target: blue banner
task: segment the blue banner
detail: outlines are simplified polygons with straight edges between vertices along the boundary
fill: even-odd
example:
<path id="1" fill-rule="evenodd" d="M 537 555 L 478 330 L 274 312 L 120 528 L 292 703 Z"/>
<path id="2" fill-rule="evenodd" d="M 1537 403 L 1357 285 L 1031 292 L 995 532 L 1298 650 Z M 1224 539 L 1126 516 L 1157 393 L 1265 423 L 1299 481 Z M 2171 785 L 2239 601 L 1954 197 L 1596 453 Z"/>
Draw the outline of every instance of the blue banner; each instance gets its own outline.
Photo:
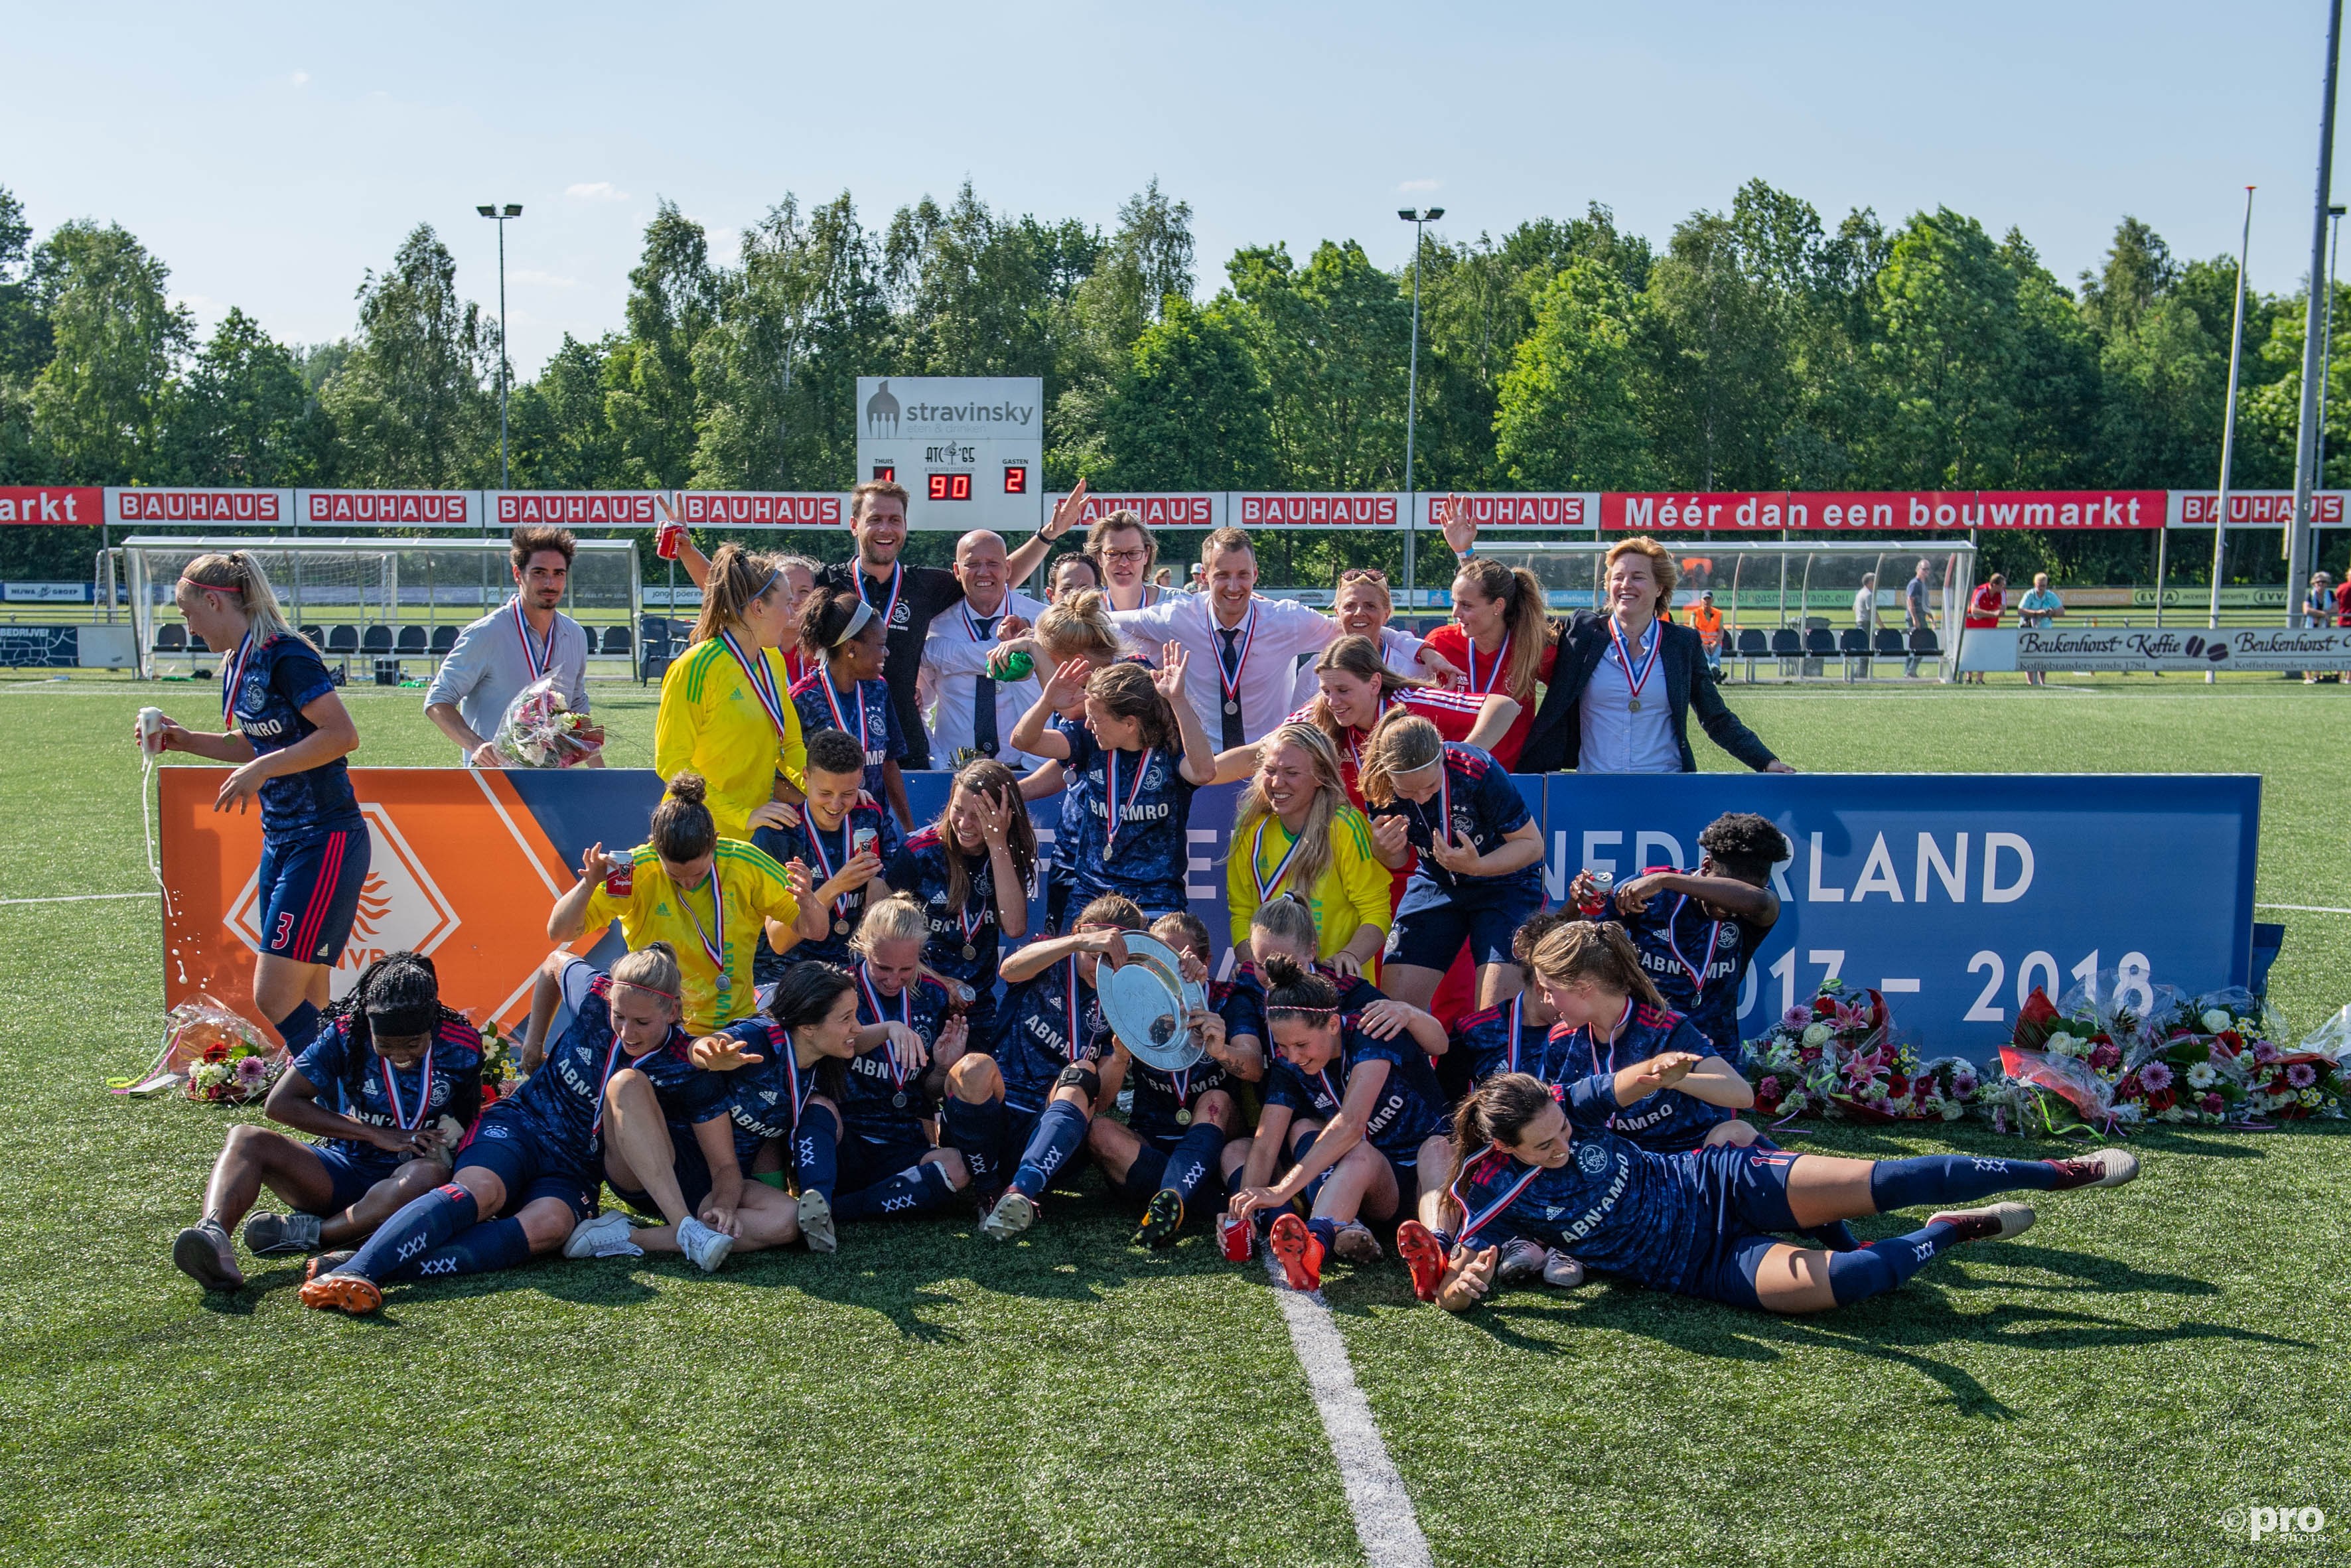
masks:
<path id="1" fill-rule="evenodd" d="M 2036 984 L 2054 998 L 2082 978 L 2114 970 L 2122 987 L 2168 983 L 2190 993 L 2248 981 L 2261 782 L 2254 775 L 1521 775 L 1517 782 L 1545 834 L 1547 892 L 1557 902 L 1576 869 L 1606 869 L 1621 880 L 1653 866 L 1696 867 L 1698 831 L 1726 810 L 1756 811 L 1780 825 L 1795 852 L 1774 874 L 1782 919 L 1758 953 L 1740 998 L 1742 1029 L 1750 1039 L 1829 977 L 1884 991 L 1898 1029 L 1925 1054 L 1960 1052 L 1984 1061 L 2007 1040 L 2021 1001 Z M 570 864 L 594 841 L 611 849 L 640 842 L 661 786 L 650 771 L 508 773 L 536 819 Z M 1189 892 L 1225 962 L 1230 946 L 1224 877 L 1238 785 L 1200 789 L 1192 802 Z M 909 774 L 908 794 L 918 826 L 940 815 L 950 775 Z M 1045 855 L 1059 819 L 1057 799 L 1031 808 Z M 1043 929 L 1042 878 L 1031 908 L 1031 930 Z"/>

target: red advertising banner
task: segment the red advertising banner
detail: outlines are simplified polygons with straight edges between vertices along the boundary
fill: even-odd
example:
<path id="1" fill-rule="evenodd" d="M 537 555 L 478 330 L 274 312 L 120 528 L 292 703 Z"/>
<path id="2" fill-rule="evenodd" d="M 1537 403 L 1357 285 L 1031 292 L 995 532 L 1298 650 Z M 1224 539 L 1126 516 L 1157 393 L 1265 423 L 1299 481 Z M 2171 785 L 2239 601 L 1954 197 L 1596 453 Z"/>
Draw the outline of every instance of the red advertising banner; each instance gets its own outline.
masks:
<path id="1" fill-rule="evenodd" d="M 1226 495 L 1222 492 L 1178 493 L 1090 493 L 1081 506 L 1080 527 L 1085 527 L 1116 510 L 1134 510 L 1148 528 L 1211 528 L 1223 526 Z M 1066 492 L 1047 497 L 1049 507 L 1066 499 Z"/>
<path id="2" fill-rule="evenodd" d="M 529 524 L 566 527 L 655 528 L 660 521 L 656 502 L 663 497 L 653 491 L 610 492 L 491 492 L 495 504 L 493 522 L 502 529 Z"/>
<path id="3" fill-rule="evenodd" d="M 2283 528 L 2294 513 L 2292 491 L 2231 491 L 2228 525 L 2231 528 Z M 2175 491 L 2169 494 L 2169 526 L 2210 528 L 2218 509 L 2217 492 Z M 2341 527 L 2345 521 L 2345 496 L 2344 491 L 2317 491 L 2311 497 L 2315 527 Z"/>
<path id="4" fill-rule="evenodd" d="M 1421 496 L 1420 527 L 1435 529 L 1442 508 L 1451 500 L 1458 500 L 1479 527 L 1531 527 L 1587 529 L 1596 526 L 1601 511 L 1601 493 L 1469 493 L 1449 496 L 1428 492 Z"/>
<path id="5" fill-rule="evenodd" d="M 1847 529 L 1947 530 L 1964 528 L 2042 528 L 2152 529 L 2165 526 L 2169 493 L 2152 490 L 1986 491 L 1607 493 L 1602 498 L 1601 523 L 1607 531 L 1644 532 L 1734 529 L 1824 531 Z"/>
<path id="6" fill-rule="evenodd" d="M 575 877 L 506 775 L 497 769 L 353 768 L 350 777 L 371 837 L 371 864 L 351 936 L 329 985 L 340 997 L 372 959 L 405 947 L 432 956 L 449 997 L 492 999 L 491 1015 L 511 1025 L 527 1013 L 533 969 L 549 950 L 544 925 L 557 898 Z M 171 891 L 164 919 L 166 1007 L 204 990 L 242 1011 L 248 1008 L 253 958 L 260 941 L 257 875 L 261 847 L 258 814 L 222 813 L 212 809 L 223 775 L 216 768 L 173 766 L 158 769 L 162 879 Z"/>
<path id="7" fill-rule="evenodd" d="M 113 524 L 231 524 L 266 527 L 293 521 L 293 491 L 278 489 L 147 487 L 108 487 L 105 491 L 107 518 Z"/>
<path id="8" fill-rule="evenodd" d="M 673 509 L 675 519 L 691 527 L 790 528 L 836 527 L 846 519 L 846 498 L 839 492 L 729 492 L 685 491 L 675 494 Z"/>
<path id="9" fill-rule="evenodd" d="M 1402 497 L 1396 494 L 1261 493 L 1234 492 L 1234 524 L 1244 528 L 1266 527 L 1313 527 L 1353 528 L 1400 526 Z"/>
<path id="10" fill-rule="evenodd" d="M 98 527 L 104 517 L 104 493 L 99 486 L 0 486 L 0 524 L 20 524 Z"/>
<path id="11" fill-rule="evenodd" d="M 304 490 L 297 492 L 296 517 L 299 526 L 473 526 L 479 522 L 480 491 Z"/>

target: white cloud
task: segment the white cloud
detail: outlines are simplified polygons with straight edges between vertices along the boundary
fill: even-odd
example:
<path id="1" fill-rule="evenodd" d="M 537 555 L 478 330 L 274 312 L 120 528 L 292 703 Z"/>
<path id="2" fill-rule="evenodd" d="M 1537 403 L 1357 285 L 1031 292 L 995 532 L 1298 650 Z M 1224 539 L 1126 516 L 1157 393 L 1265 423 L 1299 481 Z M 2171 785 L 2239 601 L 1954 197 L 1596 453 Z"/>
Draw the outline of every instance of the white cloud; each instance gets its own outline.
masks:
<path id="1" fill-rule="evenodd" d="M 1442 183 L 1434 179 L 1416 179 L 1401 183 L 1396 188 L 1399 193 L 1417 193 L 1435 192 L 1440 188 Z"/>
<path id="2" fill-rule="evenodd" d="M 577 279 L 535 269 L 520 269 L 508 274 L 511 282 L 567 289 L 577 285 Z"/>
<path id="3" fill-rule="evenodd" d="M 574 198 L 594 201 L 619 201 L 628 199 L 628 193 L 618 190 L 611 182 L 600 181 L 591 183 L 577 183 L 567 187 L 566 194 Z"/>
<path id="4" fill-rule="evenodd" d="M 309 73 L 306 70 L 298 69 L 291 73 L 289 79 L 292 84 L 298 87 L 306 85 L 310 79 Z"/>

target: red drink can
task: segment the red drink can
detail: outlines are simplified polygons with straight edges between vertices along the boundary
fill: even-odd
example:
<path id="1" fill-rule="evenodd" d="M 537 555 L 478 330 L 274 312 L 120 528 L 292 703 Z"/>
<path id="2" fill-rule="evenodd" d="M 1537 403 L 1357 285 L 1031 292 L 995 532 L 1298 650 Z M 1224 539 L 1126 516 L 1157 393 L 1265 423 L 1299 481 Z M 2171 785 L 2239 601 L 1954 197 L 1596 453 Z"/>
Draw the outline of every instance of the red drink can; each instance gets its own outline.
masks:
<path id="1" fill-rule="evenodd" d="M 1222 1255 L 1229 1261 L 1245 1262 L 1252 1257 L 1254 1243 L 1254 1228 L 1250 1221 L 1236 1218 L 1229 1214 L 1222 1214 L 1217 1220 Z"/>
<path id="2" fill-rule="evenodd" d="M 1577 904 L 1578 912 L 1588 919 L 1597 919 L 1607 911 L 1613 891 L 1614 873 L 1604 871 L 1592 871 L 1587 873 L 1591 889 L 1590 901 Z"/>
<path id="3" fill-rule="evenodd" d="M 633 883 L 633 862 L 627 862 L 607 874 L 604 880 L 604 891 L 611 896 L 624 898 L 632 895 Z"/>
<path id="4" fill-rule="evenodd" d="M 678 558 L 681 544 L 686 536 L 684 524 L 673 520 L 664 520 L 659 524 L 656 536 L 656 554 L 660 559 L 674 560 Z"/>

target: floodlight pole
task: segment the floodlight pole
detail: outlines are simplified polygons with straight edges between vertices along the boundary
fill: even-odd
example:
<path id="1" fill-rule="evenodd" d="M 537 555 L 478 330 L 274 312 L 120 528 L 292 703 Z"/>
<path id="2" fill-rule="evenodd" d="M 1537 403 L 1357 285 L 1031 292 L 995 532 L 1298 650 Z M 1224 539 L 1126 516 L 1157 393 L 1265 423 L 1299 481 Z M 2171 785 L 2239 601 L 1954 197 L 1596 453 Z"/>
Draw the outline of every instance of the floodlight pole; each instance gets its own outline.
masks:
<path id="1" fill-rule="evenodd" d="M 1408 375 L 1406 465 L 1405 468 L 1406 510 L 1404 557 L 1405 596 L 1408 612 L 1415 608 L 1417 505 L 1415 476 L 1417 355 L 1420 319 L 1420 277 L 1423 224 L 1442 218 L 1445 210 L 1439 207 L 1398 210 L 1397 216 L 1415 225 L 1415 253 L 1412 265 L 1412 318 Z"/>
<path id="2" fill-rule="evenodd" d="M 2234 431 L 2241 364 L 2247 268 L 2250 241 L 2250 219 L 2255 186 L 2248 185 L 2235 290 L 2230 365 L 2224 416 L 2223 447 L 2216 497 L 2215 541 L 2211 557 L 2208 629 L 2217 631 L 2220 626 L 2220 595 L 2229 510 Z M 2218 673 L 2207 668 L 2207 684 L 2214 683 Z"/>
<path id="3" fill-rule="evenodd" d="M 509 371 L 504 228 L 507 222 L 522 215 L 522 204 L 508 203 L 502 207 L 496 204 L 477 205 L 479 214 L 496 222 L 498 239 L 499 310 L 500 490 L 508 489 L 508 402 Z"/>
<path id="4" fill-rule="evenodd" d="M 2294 623 L 2294 607 L 2304 590 L 2299 587 L 2314 558 L 2315 532 L 2312 498 L 2318 476 L 2318 446 L 2323 437 L 2320 421 L 2326 362 L 2324 357 L 2326 312 L 2320 300 L 2319 276 L 2326 260 L 2331 194 L 2331 167 L 2343 0 L 2332 0 L 2329 9 L 2304 350 L 2293 507 L 2284 541 L 2287 564 L 2287 626 Z"/>

